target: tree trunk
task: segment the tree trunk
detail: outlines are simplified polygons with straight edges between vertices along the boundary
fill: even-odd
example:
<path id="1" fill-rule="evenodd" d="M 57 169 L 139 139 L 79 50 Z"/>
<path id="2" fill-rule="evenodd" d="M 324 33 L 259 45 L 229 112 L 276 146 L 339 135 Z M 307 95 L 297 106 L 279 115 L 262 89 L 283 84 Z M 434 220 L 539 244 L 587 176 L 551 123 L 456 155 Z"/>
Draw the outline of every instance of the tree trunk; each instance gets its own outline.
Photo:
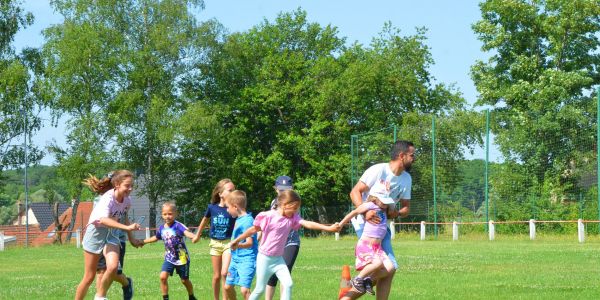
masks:
<path id="1" fill-rule="evenodd" d="M 318 216 L 318 222 L 322 224 L 327 224 L 327 219 L 326 210 L 324 206 L 319 206 L 321 205 L 317 206 L 316 207 L 316 208 Z"/>
<path id="2" fill-rule="evenodd" d="M 53 216 L 55 228 L 55 232 L 53 244 L 62 244 L 62 238 L 61 240 L 62 232 L 62 225 L 59 220 L 59 202 L 55 202 L 54 204 L 53 211 Z"/>
<path id="3" fill-rule="evenodd" d="M 65 240 L 65 242 L 69 243 L 72 235 L 72 233 L 73 229 L 76 222 L 77 212 L 78 205 L 80 201 L 79 199 L 80 195 L 76 195 L 78 196 L 72 200 L 72 209 L 71 220 L 68 227 L 67 234 Z"/>

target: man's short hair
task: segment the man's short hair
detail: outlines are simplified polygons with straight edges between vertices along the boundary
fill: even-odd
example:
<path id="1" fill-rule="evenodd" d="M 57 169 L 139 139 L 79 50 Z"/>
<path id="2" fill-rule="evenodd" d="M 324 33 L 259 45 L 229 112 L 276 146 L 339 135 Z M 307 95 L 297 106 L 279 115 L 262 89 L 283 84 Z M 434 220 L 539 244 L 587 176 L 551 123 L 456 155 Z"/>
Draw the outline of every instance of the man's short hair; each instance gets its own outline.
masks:
<path id="1" fill-rule="evenodd" d="M 391 160 L 396 160 L 401 153 L 406 153 L 409 151 L 410 147 L 414 147 L 414 145 L 412 142 L 404 140 L 399 140 L 394 143 L 392 147 L 391 154 Z"/>

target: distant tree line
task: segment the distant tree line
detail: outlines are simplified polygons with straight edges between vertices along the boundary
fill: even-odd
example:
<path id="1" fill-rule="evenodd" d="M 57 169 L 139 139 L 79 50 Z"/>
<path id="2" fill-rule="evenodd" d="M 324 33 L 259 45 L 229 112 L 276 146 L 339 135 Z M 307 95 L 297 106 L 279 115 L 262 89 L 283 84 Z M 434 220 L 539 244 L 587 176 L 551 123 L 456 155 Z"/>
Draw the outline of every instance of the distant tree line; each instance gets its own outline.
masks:
<path id="1" fill-rule="evenodd" d="M 56 157 L 56 175 L 61 181 L 64 199 L 82 200 L 82 179 L 89 174 L 102 175 L 112 168 L 125 167 L 143 175 L 142 191 L 150 200 L 152 213 L 161 200 L 174 200 L 189 211 L 205 207 L 214 183 L 227 176 L 248 193 L 252 210 L 266 209 L 271 198 L 274 178 L 282 173 L 292 176 L 306 206 L 336 206 L 349 204 L 350 135 L 398 125 L 402 137 L 416 142 L 421 162 L 414 172 L 415 189 L 427 199 L 431 193 L 431 118 L 437 119 L 436 139 L 439 176 L 461 180 L 465 152 L 483 144 L 485 118 L 468 105 L 460 92 L 451 85 L 437 82 L 429 70 L 433 62 L 424 27 L 407 36 L 387 22 L 369 45 L 348 42 L 333 26 L 309 22 L 305 11 L 281 12 L 274 21 L 265 20 L 244 32 L 229 32 L 216 20 L 198 20 L 194 13 L 204 8 L 201 0 L 133 1 L 56 0 L 50 3 L 64 21 L 43 30 L 43 46 L 15 53 L 10 44 L 16 31 L 32 23 L 32 16 L 21 9 L 17 0 L 0 7 L 0 74 L 0 149 L 3 168 L 23 165 L 23 148 L 11 146 L 16 136 L 26 131 L 32 135 L 44 124 L 38 112 L 50 110 L 53 124 L 60 116 L 68 116 L 65 145 L 52 144 L 45 150 Z M 494 119 L 492 131 L 507 163 L 530 171 L 526 187 L 543 188 L 549 199 L 576 190 L 577 176 L 562 176 L 566 171 L 581 172 L 583 162 L 596 159 L 592 151 L 576 149 L 577 145 L 593 143 L 594 87 L 599 81 L 598 62 L 599 1 L 482 1 L 482 19 L 472 27 L 491 57 L 473 64 L 472 77 L 480 94 L 476 105 L 492 108 Z M 449 184 L 441 187 L 449 195 L 453 189 L 462 189 L 466 195 L 459 203 L 460 207 L 481 206 L 481 199 L 468 198 L 474 191 L 468 186 L 460 187 Z M 520 202 L 500 180 L 493 184 L 498 200 Z M 30 161 L 38 161 L 43 152 L 32 148 Z"/>

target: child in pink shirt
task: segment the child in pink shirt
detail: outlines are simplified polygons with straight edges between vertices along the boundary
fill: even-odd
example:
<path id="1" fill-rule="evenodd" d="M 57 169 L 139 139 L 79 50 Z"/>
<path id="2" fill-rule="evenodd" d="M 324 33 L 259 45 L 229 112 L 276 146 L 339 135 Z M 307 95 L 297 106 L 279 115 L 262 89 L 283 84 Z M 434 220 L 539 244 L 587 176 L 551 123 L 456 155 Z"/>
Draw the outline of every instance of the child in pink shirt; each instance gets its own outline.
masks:
<path id="1" fill-rule="evenodd" d="M 359 273 L 352 281 L 353 286 L 360 294 L 367 292 L 373 295 L 375 294 L 372 288 L 372 282 L 371 275 L 384 266 L 388 272 L 393 272 L 394 266 L 392 262 L 384 251 L 381 245 L 382 241 L 387 233 L 387 211 L 394 208 L 394 201 L 388 194 L 370 193 L 366 201 L 348 214 L 338 223 L 342 226 L 355 216 L 360 214 L 364 214 L 370 210 L 374 210 L 382 221 L 376 225 L 368 222 L 364 225 L 364 229 L 355 249 L 356 262 L 355 266 Z"/>
<path id="2" fill-rule="evenodd" d="M 249 299 L 258 299 L 264 292 L 268 280 L 274 273 L 281 283 L 283 291 L 281 299 L 291 300 L 291 291 L 293 283 L 288 269 L 282 256 L 284 249 L 290 230 L 297 230 L 302 226 L 308 229 L 321 230 L 331 232 L 339 231 L 341 227 L 337 223 L 329 226 L 314 222 L 303 220 L 298 214 L 301 202 L 300 196 L 294 190 L 287 190 L 280 193 L 278 197 L 278 209 L 259 213 L 254 220 L 254 226 L 249 229 L 230 243 L 232 249 L 236 248 L 239 242 L 256 233 L 262 230 L 262 236 L 260 245 L 258 251 L 256 267 L 256 285 Z"/>

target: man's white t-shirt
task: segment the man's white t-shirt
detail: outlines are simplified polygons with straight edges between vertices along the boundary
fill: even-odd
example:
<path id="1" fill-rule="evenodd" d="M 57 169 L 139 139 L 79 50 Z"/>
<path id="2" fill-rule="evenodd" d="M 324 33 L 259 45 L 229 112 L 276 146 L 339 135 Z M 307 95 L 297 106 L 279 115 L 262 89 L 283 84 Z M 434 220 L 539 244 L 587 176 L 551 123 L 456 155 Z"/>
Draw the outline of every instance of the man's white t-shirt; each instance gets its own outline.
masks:
<path id="1" fill-rule="evenodd" d="M 371 188 L 368 192 L 363 193 L 363 203 L 367 198 L 370 193 L 375 193 L 383 195 L 387 195 L 394 200 L 395 204 L 401 199 L 411 200 L 411 195 L 412 179 L 409 173 L 404 171 L 398 176 L 395 175 L 390 168 L 389 163 L 380 163 L 372 166 L 365 171 L 359 180 Z"/>
<path id="2" fill-rule="evenodd" d="M 363 202 L 367 200 L 369 193 L 374 193 L 382 195 L 387 195 L 394 200 L 396 205 L 401 199 L 410 200 L 411 198 L 412 178 L 408 172 L 404 171 L 399 175 L 397 176 L 393 173 L 388 163 L 380 163 L 372 166 L 365 171 L 359 180 L 371 188 L 362 194 Z M 362 215 L 357 215 L 352 221 L 356 231 L 363 227 L 364 221 Z"/>

